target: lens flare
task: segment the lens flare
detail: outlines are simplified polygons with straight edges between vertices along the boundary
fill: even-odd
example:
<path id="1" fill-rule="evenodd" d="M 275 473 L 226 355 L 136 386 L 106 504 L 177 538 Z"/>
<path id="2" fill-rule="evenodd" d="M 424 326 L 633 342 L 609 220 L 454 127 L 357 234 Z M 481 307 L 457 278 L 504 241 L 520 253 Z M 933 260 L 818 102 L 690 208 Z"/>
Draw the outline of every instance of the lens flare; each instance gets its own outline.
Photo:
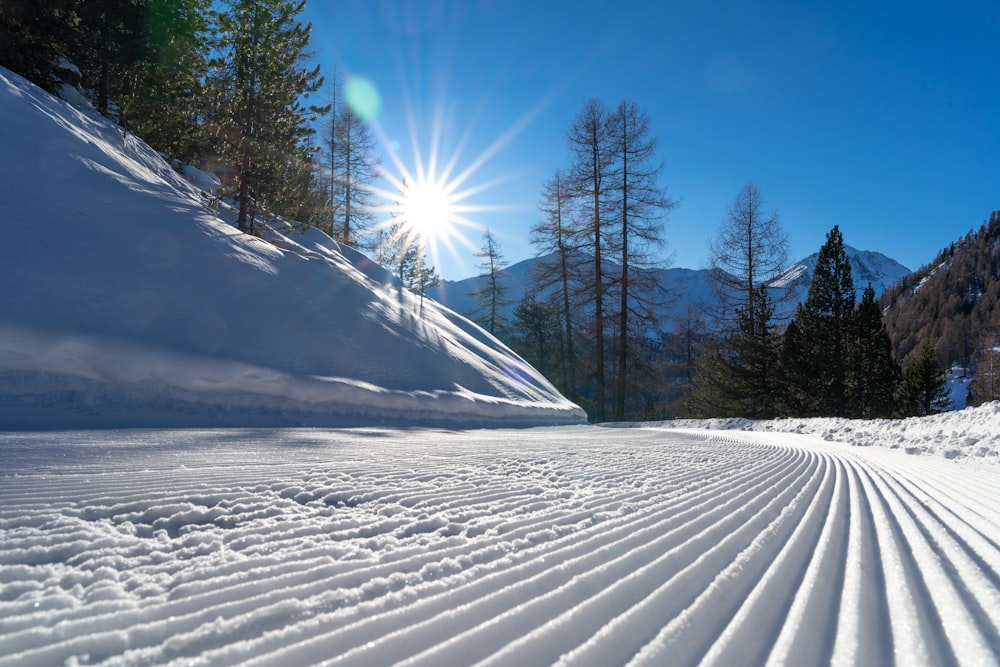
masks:
<path id="1" fill-rule="evenodd" d="M 365 77 L 355 75 L 350 77 L 344 86 L 344 92 L 346 100 L 352 111 L 365 121 L 371 123 L 377 119 L 381 110 L 381 97 L 375 84 Z"/>

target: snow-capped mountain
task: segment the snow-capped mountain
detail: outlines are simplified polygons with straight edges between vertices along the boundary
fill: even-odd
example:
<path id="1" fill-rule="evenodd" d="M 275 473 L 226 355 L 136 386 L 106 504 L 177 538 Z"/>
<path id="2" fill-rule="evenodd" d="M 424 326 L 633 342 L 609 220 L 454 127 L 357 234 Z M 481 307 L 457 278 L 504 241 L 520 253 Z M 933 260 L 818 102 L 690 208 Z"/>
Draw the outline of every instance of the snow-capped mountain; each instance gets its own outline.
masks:
<path id="1" fill-rule="evenodd" d="M 860 250 L 845 244 L 845 251 L 850 261 L 855 288 L 858 297 L 870 282 L 878 295 L 911 273 L 909 269 L 893 259 L 879 252 Z M 772 287 L 791 289 L 801 297 L 792 299 L 793 304 L 803 300 L 807 295 L 819 254 L 817 252 L 793 264 L 769 283 Z"/>
<path id="2" fill-rule="evenodd" d="M 718 302 L 712 287 L 710 269 L 667 268 L 654 270 L 655 278 L 669 296 L 668 302 L 660 314 L 663 327 L 670 331 L 672 320 L 684 316 L 692 306 L 711 311 Z M 910 274 L 910 270 L 893 259 L 879 252 L 858 250 L 846 245 L 858 297 L 870 281 L 878 295 Z M 791 265 L 769 284 L 774 287 L 789 291 L 788 298 L 781 301 L 776 317 L 784 320 L 792 315 L 797 304 L 806 298 L 818 256 L 818 251 Z M 460 313 L 472 316 L 479 308 L 476 294 L 486 283 L 485 277 L 478 276 L 456 281 L 445 281 L 441 286 L 428 290 L 428 295 Z M 550 258 L 544 257 L 521 261 L 505 269 L 506 302 L 502 313 L 510 319 L 522 296 L 534 285 L 532 275 L 538 265 Z M 609 261 L 609 268 L 613 271 L 616 265 Z"/>
<path id="3" fill-rule="evenodd" d="M 240 233 L 206 199 L 145 144 L 99 116 L 55 98 L 0 67 L 0 224 L 0 428 L 86 425 L 327 424 L 393 422 L 514 425 L 582 422 L 584 412 L 561 396 L 547 380 L 497 340 L 461 316 L 400 288 L 382 268 L 317 231 L 292 238 L 273 232 L 266 241 Z"/>

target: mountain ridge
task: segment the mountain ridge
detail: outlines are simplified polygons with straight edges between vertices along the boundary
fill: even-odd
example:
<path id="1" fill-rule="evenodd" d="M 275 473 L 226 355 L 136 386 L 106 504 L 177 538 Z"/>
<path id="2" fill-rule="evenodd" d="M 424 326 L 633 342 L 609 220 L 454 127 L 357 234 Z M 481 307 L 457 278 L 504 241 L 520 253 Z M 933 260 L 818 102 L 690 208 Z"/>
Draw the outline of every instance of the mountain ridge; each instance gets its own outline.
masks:
<path id="1" fill-rule="evenodd" d="M 710 309 L 718 304 L 712 288 L 711 269 L 696 269 L 681 267 L 652 269 L 660 283 L 672 298 L 660 314 L 662 324 L 668 324 L 672 318 L 682 316 L 691 307 Z M 845 250 L 851 263 L 858 298 L 870 281 L 878 296 L 913 272 L 894 259 L 878 251 L 860 250 L 845 244 Z M 776 318 L 782 320 L 790 318 L 796 306 L 806 298 L 819 252 L 792 263 L 780 274 L 768 282 L 769 286 L 791 290 L 791 297 L 778 306 Z M 441 285 L 427 290 L 427 295 L 453 310 L 470 317 L 474 316 L 478 307 L 475 294 L 485 283 L 484 276 L 473 276 L 456 281 L 443 281 Z M 502 314 L 509 319 L 523 296 L 535 283 L 531 277 L 533 268 L 554 255 L 550 254 L 519 261 L 505 268 L 507 292 Z M 618 266 L 615 262 L 608 260 L 609 266 Z"/>

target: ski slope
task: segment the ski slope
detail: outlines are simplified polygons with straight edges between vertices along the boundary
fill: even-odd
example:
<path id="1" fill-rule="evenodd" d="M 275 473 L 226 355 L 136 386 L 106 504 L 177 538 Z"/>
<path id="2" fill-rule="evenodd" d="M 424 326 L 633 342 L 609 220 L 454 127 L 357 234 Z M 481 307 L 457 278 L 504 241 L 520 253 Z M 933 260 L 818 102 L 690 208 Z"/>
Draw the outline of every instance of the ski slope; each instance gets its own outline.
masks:
<path id="1" fill-rule="evenodd" d="M 792 433 L 579 426 L 497 431 L 357 429 L 110 431 L 0 433 L 0 665 L 119 664 L 230 665 L 730 665 L 739 664 L 990 665 L 1000 663 L 1000 467 L 979 461 L 912 455 L 877 447 L 856 447 Z"/>

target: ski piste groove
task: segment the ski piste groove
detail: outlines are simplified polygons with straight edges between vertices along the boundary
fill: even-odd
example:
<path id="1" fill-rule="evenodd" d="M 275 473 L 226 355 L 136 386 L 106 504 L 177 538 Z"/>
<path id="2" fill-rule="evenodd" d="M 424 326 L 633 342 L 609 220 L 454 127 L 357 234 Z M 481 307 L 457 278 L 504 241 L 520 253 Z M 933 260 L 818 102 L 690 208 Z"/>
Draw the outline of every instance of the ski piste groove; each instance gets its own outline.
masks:
<path id="1" fill-rule="evenodd" d="M 3 447 L 0 452 L 8 461 L 0 498 L 0 665 L 43 665 L 64 663 L 197 664 L 461 665 L 998 664 L 1000 653 L 1000 491 L 989 471 L 842 446 L 792 434 L 577 428 L 490 432 L 414 432 L 284 434 L 247 445 L 238 438 L 199 447 L 201 435 L 160 433 L 161 446 L 127 451 L 130 434 L 121 435 L 108 456 L 93 444 L 52 450 Z"/>

